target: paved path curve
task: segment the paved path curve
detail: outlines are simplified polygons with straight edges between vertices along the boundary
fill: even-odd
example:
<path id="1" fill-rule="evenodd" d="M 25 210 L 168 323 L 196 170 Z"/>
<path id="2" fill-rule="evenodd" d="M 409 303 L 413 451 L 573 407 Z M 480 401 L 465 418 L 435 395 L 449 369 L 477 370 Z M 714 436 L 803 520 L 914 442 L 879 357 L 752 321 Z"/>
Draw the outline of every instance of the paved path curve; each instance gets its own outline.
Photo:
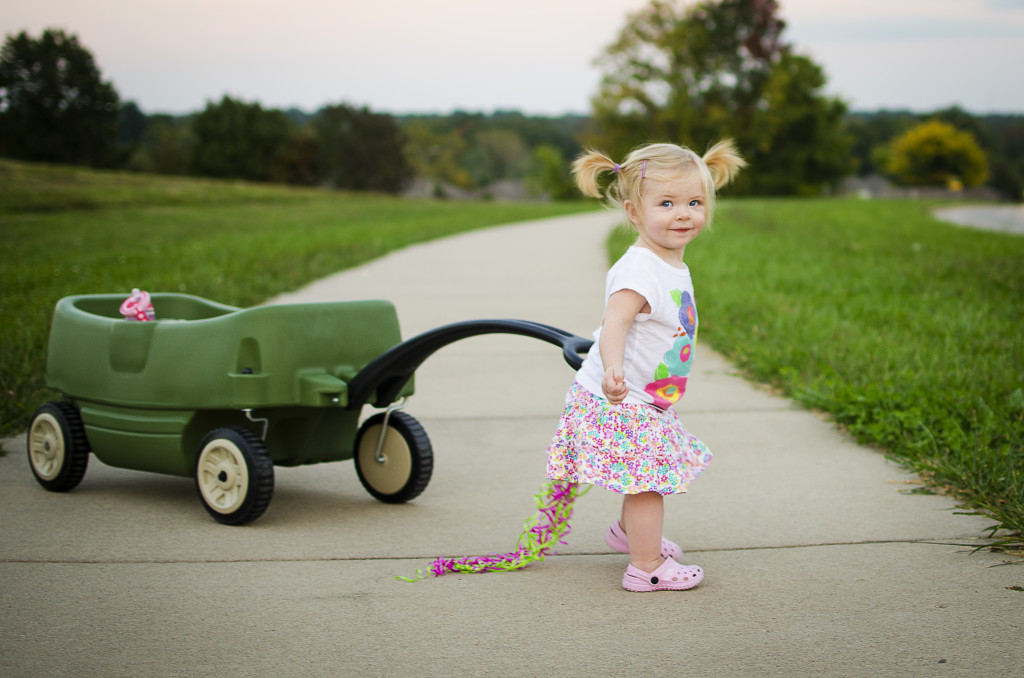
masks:
<path id="1" fill-rule="evenodd" d="M 968 226 L 988 230 L 1016 234 L 1024 234 L 1024 205 L 1008 205 L 990 206 L 981 205 L 977 206 L 962 206 L 942 208 L 934 212 L 934 216 L 938 219 L 964 226 Z"/>

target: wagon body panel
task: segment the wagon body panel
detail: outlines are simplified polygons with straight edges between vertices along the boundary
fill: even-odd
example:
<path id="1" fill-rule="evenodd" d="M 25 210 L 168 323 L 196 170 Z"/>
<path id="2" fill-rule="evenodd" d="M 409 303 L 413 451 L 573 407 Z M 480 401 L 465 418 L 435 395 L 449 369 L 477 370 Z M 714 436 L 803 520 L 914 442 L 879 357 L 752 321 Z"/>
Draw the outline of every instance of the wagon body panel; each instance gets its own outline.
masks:
<path id="1" fill-rule="evenodd" d="M 196 450 L 184 447 L 185 432 L 193 418 L 194 412 L 185 410 L 124 408 L 80 399 L 76 401 L 92 453 L 105 464 L 116 467 L 188 477 L 193 473 L 192 465 Z"/>
<path id="2" fill-rule="evenodd" d="M 249 416 L 238 410 L 182 410 L 127 408 L 80 399 L 76 401 L 92 453 L 108 466 L 187 477 L 193 476 L 195 458 L 200 442 L 211 430 L 225 426 L 245 427 L 262 437 L 266 421 L 266 447 L 275 465 L 288 467 L 352 459 L 360 412 L 336 408 L 280 407 L 252 411 Z"/>
<path id="3" fill-rule="evenodd" d="M 67 297 L 57 303 L 50 334 L 46 378 L 49 386 L 77 400 L 151 410 L 205 410 L 286 407 L 343 407 L 348 404 L 347 382 L 366 364 L 401 340 L 395 307 L 388 301 L 364 301 L 268 306 L 240 309 L 181 294 L 155 294 L 151 296 L 159 319 L 150 323 L 123 320 L 118 309 L 124 295 L 83 295 Z M 410 379 L 401 395 L 411 395 L 414 386 Z"/>
<path id="4" fill-rule="evenodd" d="M 265 441 L 275 466 L 294 466 L 348 460 L 353 457 L 355 440 L 358 431 L 361 409 L 351 410 L 335 408 L 320 408 L 297 407 L 293 408 L 277 408 L 267 411 L 254 411 L 254 417 L 265 416 L 268 420 L 267 433 Z"/>

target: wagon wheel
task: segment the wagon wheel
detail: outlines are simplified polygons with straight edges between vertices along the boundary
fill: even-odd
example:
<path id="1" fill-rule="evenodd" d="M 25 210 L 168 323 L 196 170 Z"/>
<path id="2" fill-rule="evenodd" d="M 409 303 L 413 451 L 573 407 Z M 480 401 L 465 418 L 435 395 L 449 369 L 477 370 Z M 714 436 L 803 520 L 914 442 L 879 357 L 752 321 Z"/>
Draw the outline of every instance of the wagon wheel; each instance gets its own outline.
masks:
<path id="1" fill-rule="evenodd" d="M 200 444 L 195 466 L 195 484 L 199 497 L 209 514 L 220 523 L 228 525 L 241 525 L 257 519 L 268 508 L 274 489 L 274 475 L 273 462 L 262 439 L 245 427 L 223 427 L 214 430 L 206 436 Z"/>
<path id="2" fill-rule="evenodd" d="M 50 491 L 63 492 L 71 490 L 80 483 L 87 469 L 90 449 L 77 407 L 68 402 L 51 402 L 43 405 L 36 411 L 31 421 L 27 438 L 27 449 L 30 466 L 35 477 L 41 486 Z"/>
<path id="3" fill-rule="evenodd" d="M 415 498 L 425 489 L 432 475 L 433 463 L 432 446 L 426 433 L 418 421 L 404 412 L 392 411 L 387 421 L 387 432 L 378 458 L 376 452 L 385 413 L 380 413 L 370 418 L 361 426 L 356 438 L 354 459 L 358 476 L 365 489 L 375 498 L 386 503 L 403 503 Z"/>

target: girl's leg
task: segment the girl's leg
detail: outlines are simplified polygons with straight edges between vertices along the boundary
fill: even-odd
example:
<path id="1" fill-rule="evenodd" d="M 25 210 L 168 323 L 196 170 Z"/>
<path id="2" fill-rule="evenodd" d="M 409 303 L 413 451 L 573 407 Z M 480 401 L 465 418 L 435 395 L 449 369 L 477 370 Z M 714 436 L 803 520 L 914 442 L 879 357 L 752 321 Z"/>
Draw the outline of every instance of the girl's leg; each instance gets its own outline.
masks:
<path id="1" fill-rule="evenodd" d="M 661 545 L 664 515 L 663 510 L 663 496 L 656 492 L 645 492 L 633 495 L 623 495 L 623 501 L 621 525 L 626 534 L 629 547 L 630 559 L 633 566 L 646 572 L 652 572 L 665 560 L 661 555 Z"/>

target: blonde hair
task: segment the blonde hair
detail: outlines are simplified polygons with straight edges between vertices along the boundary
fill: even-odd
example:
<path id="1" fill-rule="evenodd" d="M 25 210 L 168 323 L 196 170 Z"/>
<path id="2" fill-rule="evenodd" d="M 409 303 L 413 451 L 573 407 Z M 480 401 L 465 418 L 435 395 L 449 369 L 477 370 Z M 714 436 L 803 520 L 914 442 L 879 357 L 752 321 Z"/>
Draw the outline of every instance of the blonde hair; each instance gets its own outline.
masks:
<path id="1" fill-rule="evenodd" d="M 667 143 L 649 144 L 633 150 L 620 165 L 599 151 L 589 148 L 575 160 L 572 171 L 579 189 L 586 196 L 605 199 L 610 205 L 620 208 L 628 201 L 635 205 L 640 204 L 642 180 L 674 181 L 689 171 L 697 171 L 703 183 L 706 205 L 706 223 L 710 225 L 714 210 L 716 190 L 730 182 L 746 163 L 739 154 L 732 139 L 724 139 L 715 144 L 701 157 L 689 148 Z M 613 172 L 615 179 L 603 193 L 598 178 L 605 172 Z"/>

